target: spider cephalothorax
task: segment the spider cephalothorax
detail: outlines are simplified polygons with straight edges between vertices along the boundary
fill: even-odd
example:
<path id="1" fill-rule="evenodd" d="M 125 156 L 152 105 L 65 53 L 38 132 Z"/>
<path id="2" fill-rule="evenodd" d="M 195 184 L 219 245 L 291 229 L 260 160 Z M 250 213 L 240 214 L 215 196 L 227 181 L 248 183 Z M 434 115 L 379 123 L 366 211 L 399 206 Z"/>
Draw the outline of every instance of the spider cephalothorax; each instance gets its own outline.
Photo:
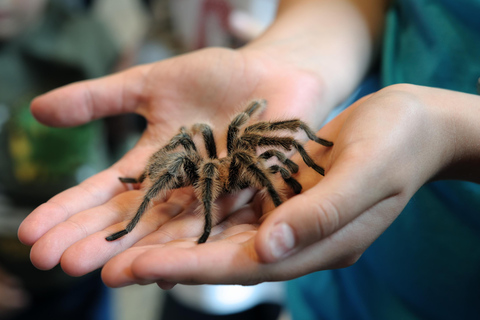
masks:
<path id="1" fill-rule="evenodd" d="M 215 200 L 223 193 L 231 193 L 249 187 L 256 187 L 260 189 L 266 189 L 276 207 L 282 203 L 281 196 L 272 182 L 273 175 L 279 173 L 287 185 L 297 194 L 301 192 L 302 187 L 298 181 L 292 177 L 292 173 L 298 173 L 298 165 L 285 156 L 284 151 L 289 151 L 293 148 L 299 152 L 304 162 L 320 174 L 324 175 L 324 169 L 317 165 L 307 153 L 300 142 L 290 136 L 275 136 L 271 134 L 280 131 L 296 132 L 303 129 L 309 139 L 329 148 L 333 143 L 319 138 L 315 135 L 314 131 L 303 122 L 297 119 L 271 122 L 267 121 L 257 122 L 246 127 L 241 131 L 242 127 L 246 124 L 255 113 L 260 113 L 266 106 L 266 100 L 255 100 L 250 103 L 245 110 L 237 115 L 230 123 L 227 133 L 227 157 L 218 158 L 213 132 L 208 124 L 195 124 L 189 131 L 184 127 L 180 128 L 180 132 L 171 139 L 169 143 L 152 155 L 143 173 L 138 179 L 132 178 L 119 178 L 123 183 L 140 183 L 148 178 L 150 184 L 147 188 L 145 196 L 134 217 L 124 229 L 107 237 L 106 240 L 111 241 L 118 239 L 128 233 L 134 228 L 152 200 L 161 192 L 193 185 L 196 195 L 202 204 L 205 218 L 204 232 L 197 242 L 202 244 L 208 239 L 212 225 L 212 207 Z M 193 138 L 197 133 L 202 135 L 206 152 L 206 157 L 200 154 Z M 267 165 L 266 161 L 273 157 L 277 158 L 279 164 Z M 258 155 L 257 151 L 259 147 L 266 150 Z"/>

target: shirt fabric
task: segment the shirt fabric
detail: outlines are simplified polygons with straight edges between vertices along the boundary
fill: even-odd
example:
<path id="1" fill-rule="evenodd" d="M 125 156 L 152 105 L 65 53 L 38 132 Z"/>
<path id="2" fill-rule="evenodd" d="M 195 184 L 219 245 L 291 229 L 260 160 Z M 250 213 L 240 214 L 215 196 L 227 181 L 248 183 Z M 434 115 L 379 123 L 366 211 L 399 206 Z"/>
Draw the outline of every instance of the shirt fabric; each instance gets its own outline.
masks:
<path id="1" fill-rule="evenodd" d="M 373 319 L 479 319 L 480 312 L 480 185 L 461 181 L 438 181 L 423 186 L 414 196 L 400 215 L 386 231 L 367 249 L 358 262 L 348 268 L 318 272 L 289 282 L 288 299 L 293 318 L 305 320 L 312 319 Z M 409 83 L 475 93 L 477 80 L 480 74 L 480 0 L 399 0 L 394 3 L 388 14 L 380 74 L 380 85 L 385 86 L 397 83 Z"/>

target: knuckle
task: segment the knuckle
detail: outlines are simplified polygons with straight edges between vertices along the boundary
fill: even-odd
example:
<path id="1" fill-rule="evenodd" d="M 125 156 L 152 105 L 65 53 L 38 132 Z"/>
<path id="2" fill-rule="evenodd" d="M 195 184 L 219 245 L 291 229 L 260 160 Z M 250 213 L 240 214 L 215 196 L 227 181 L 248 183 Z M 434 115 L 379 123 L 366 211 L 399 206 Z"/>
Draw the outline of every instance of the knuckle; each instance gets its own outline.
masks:
<path id="1" fill-rule="evenodd" d="M 336 231 L 340 225 L 340 213 L 334 202 L 328 199 L 322 199 L 322 201 L 315 203 L 312 207 L 311 215 L 314 219 L 311 227 L 313 228 L 315 235 L 318 239 L 324 238 Z"/>

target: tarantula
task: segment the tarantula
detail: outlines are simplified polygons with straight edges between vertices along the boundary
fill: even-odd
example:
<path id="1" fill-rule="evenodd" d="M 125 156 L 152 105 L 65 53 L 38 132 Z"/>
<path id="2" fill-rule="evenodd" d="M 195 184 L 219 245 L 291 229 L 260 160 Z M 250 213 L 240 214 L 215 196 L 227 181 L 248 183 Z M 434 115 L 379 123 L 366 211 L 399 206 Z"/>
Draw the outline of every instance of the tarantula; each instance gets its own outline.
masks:
<path id="1" fill-rule="evenodd" d="M 205 218 L 204 231 L 197 243 L 205 243 L 211 231 L 212 223 L 212 208 L 214 202 L 222 192 L 231 193 L 252 186 L 267 190 L 275 206 L 279 206 L 282 202 L 281 196 L 272 182 L 272 176 L 278 172 L 286 184 L 298 195 L 301 191 L 303 186 L 291 175 L 298 172 L 299 167 L 280 150 L 289 151 L 293 148 L 297 150 L 306 164 L 320 174 L 324 176 L 324 169 L 316 164 L 305 150 L 301 143 L 291 136 L 273 136 L 268 134 L 280 131 L 296 132 L 303 129 L 309 139 L 327 147 L 333 146 L 332 142 L 317 137 L 310 127 L 298 119 L 278 121 L 263 121 L 252 124 L 244 128 L 242 133 L 241 128 L 250 120 L 253 115 L 262 112 L 266 105 L 266 100 L 255 100 L 250 102 L 245 110 L 234 117 L 228 128 L 227 135 L 227 157 L 218 158 L 214 136 L 210 126 L 202 123 L 193 125 L 190 130 L 181 127 L 180 132 L 171 139 L 169 143 L 152 155 L 144 171 L 139 178 L 119 178 L 122 183 L 141 183 L 148 178 L 150 185 L 135 215 L 125 229 L 108 236 L 106 240 L 113 241 L 127 234 L 134 228 L 152 200 L 161 192 L 193 185 L 197 198 L 201 201 Z M 198 134 L 202 135 L 206 153 L 206 158 L 200 154 L 192 137 Z M 279 164 L 267 165 L 266 160 L 273 157 L 277 158 Z M 257 147 L 267 148 L 262 154 L 257 155 Z"/>

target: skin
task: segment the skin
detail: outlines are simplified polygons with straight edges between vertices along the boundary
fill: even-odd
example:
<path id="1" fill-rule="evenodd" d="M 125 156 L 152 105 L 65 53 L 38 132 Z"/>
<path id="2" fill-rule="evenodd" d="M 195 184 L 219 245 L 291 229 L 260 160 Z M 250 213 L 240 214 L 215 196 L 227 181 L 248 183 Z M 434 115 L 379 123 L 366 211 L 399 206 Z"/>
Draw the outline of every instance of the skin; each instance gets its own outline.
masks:
<path id="1" fill-rule="evenodd" d="M 475 106 L 480 102 L 480 97 L 449 91 L 406 85 L 400 85 L 387 88 L 356 103 L 322 129 L 318 134 L 332 138 L 337 143 L 331 150 L 318 148 L 315 153 L 329 171 L 324 179 L 312 174 L 300 174 L 299 180 L 307 191 L 291 199 L 274 211 L 268 204 L 263 206 L 264 217 L 258 215 L 258 206 L 262 206 L 260 199 L 256 199 L 252 204 L 235 212 L 213 230 L 214 236 L 206 246 L 195 246 L 195 238 L 182 239 L 162 244 L 157 243 L 154 235 L 145 238 L 135 247 L 115 257 L 106 264 L 102 273 L 104 281 L 111 286 L 156 282 L 163 288 L 168 288 L 177 283 L 193 284 L 204 283 L 230 283 L 253 284 L 266 281 L 288 280 L 318 270 L 346 267 L 356 262 L 364 251 L 396 218 L 413 194 L 426 182 L 437 179 L 469 176 L 469 180 L 479 182 L 479 173 L 472 174 L 472 164 L 478 163 L 480 151 L 473 138 L 480 136 L 480 132 L 474 125 L 480 114 Z M 275 255 L 279 250 L 272 250 L 272 238 L 286 239 L 276 234 L 275 227 L 284 222 L 292 231 L 295 247 L 281 255 Z M 456 105 L 460 101 L 465 110 L 460 115 L 456 111 Z M 310 170 L 302 166 L 303 172 Z"/>
<path id="2" fill-rule="evenodd" d="M 208 49 L 149 65 L 137 67 L 102 79 L 78 83 L 53 91 L 32 101 L 32 113 L 43 123 L 56 126 L 73 126 L 109 115 L 130 112 L 140 113 L 148 120 L 148 127 L 137 145 L 111 168 L 56 196 L 32 212 L 20 226 L 19 237 L 24 244 L 32 245 L 31 260 L 39 269 L 49 269 L 60 263 L 65 271 L 72 275 L 82 275 L 103 266 L 102 277 L 107 285 L 115 287 L 136 283 L 156 283 L 165 290 L 177 284 L 220 283 L 251 284 L 267 281 L 291 279 L 314 271 L 351 265 L 399 214 L 409 199 L 421 185 L 434 179 L 457 178 L 479 181 L 479 173 L 471 170 L 479 161 L 478 130 L 478 97 L 455 92 L 409 85 L 398 85 L 386 88 L 357 102 L 319 131 L 318 136 L 336 142 L 332 149 L 310 143 L 306 146 L 317 163 L 327 169 L 325 179 L 302 164 L 298 178 L 305 190 L 275 209 L 269 201 L 249 190 L 219 200 L 211 237 L 206 244 L 197 245 L 196 241 L 203 229 L 203 218 L 194 211 L 197 203 L 191 189 L 182 189 L 155 203 L 132 233 L 114 242 L 105 242 L 105 237 L 116 231 L 123 229 L 140 202 L 142 192 L 118 183 L 118 176 L 139 176 L 149 156 L 169 139 L 181 126 L 208 119 L 217 129 L 217 137 L 224 133 L 224 127 L 239 108 L 239 102 L 261 97 L 266 99 L 270 106 L 263 115 L 263 119 L 300 117 L 317 128 L 330 109 L 348 96 L 361 80 L 375 56 L 387 3 L 383 1 L 282 1 L 276 22 L 264 35 L 240 50 Z"/>

